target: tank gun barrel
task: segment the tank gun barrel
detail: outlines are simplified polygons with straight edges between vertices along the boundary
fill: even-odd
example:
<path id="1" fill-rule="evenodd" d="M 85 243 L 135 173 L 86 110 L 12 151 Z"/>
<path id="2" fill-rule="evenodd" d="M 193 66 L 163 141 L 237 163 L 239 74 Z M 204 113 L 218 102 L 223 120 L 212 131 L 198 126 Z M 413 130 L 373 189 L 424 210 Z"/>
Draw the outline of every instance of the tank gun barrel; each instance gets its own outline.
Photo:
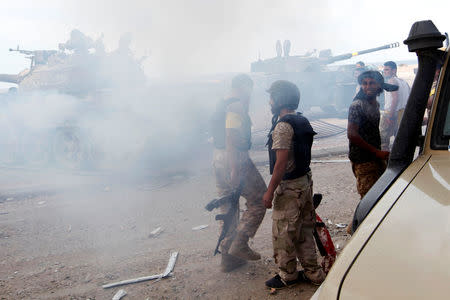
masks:
<path id="1" fill-rule="evenodd" d="M 27 55 L 42 55 L 49 56 L 57 53 L 59 51 L 55 50 L 27 50 L 19 49 L 19 47 L 15 48 L 17 49 L 9 48 L 9 51 L 16 52 Z"/>
<path id="2" fill-rule="evenodd" d="M 335 62 L 338 61 L 349 59 L 355 56 L 357 56 L 373 52 L 379 51 L 381 50 L 394 48 L 399 47 L 400 44 L 397 42 L 378 47 L 368 49 L 355 52 L 351 53 L 348 53 L 340 55 L 330 57 L 326 62 L 326 64 L 330 64 Z"/>
<path id="3" fill-rule="evenodd" d="M 9 51 L 14 52 L 18 52 L 22 54 L 29 55 L 33 55 L 34 53 L 34 51 L 28 50 L 19 49 L 19 47 L 18 45 L 16 49 L 10 48 L 9 47 Z"/>

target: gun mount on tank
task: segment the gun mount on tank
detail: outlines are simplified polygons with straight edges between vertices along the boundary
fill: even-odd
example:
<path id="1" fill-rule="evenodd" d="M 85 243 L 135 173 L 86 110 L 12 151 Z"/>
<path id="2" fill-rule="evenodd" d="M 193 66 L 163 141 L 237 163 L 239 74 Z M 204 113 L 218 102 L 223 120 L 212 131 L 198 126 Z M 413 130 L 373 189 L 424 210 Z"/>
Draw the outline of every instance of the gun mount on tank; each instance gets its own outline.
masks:
<path id="1" fill-rule="evenodd" d="M 278 40 L 277 45 L 277 57 L 256 61 L 251 64 L 251 71 L 257 81 L 267 81 L 260 84 L 268 87 L 273 81 L 282 79 L 291 81 L 299 86 L 301 93 L 301 103 L 304 111 L 308 111 L 310 108 L 318 106 L 326 113 L 336 114 L 340 111 L 345 111 L 354 97 L 356 88 L 356 79 L 354 73 L 356 67 L 353 65 L 344 65 L 328 66 L 336 62 L 347 60 L 360 55 L 393 48 L 398 47 L 400 43 L 393 43 L 378 47 L 350 53 L 334 56 L 330 49 L 323 50 L 317 53 L 316 51 L 307 53 L 303 55 L 289 56 L 290 42 L 285 40 L 284 45 L 284 56 L 282 56 L 281 44 Z"/>

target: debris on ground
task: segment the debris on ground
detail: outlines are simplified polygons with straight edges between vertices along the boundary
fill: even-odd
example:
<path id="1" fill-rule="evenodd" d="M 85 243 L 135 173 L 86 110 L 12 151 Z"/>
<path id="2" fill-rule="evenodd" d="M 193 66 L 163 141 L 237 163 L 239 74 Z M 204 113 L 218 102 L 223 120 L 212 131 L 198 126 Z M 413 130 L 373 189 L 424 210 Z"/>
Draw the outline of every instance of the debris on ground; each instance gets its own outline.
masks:
<path id="1" fill-rule="evenodd" d="M 342 223 L 338 223 L 334 225 L 338 228 L 345 228 L 349 225 L 348 224 Z"/>
<path id="2" fill-rule="evenodd" d="M 161 277 L 163 278 L 169 276 L 169 274 L 173 271 L 176 261 L 176 260 L 178 256 L 178 252 L 173 252 L 170 257 L 169 260 L 168 264 L 164 272 Z"/>
<path id="3" fill-rule="evenodd" d="M 210 225 L 203 224 L 205 225 L 200 225 L 192 228 L 192 230 L 196 231 L 204 229 L 208 227 Z"/>
<path id="4" fill-rule="evenodd" d="M 150 232 L 149 236 L 147 237 L 152 238 L 157 237 L 159 235 L 163 232 L 163 228 L 161 227 L 159 227 Z"/>
<path id="5" fill-rule="evenodd" d="M 36 204 L 41 205 L 42 205 L 46 203 L 46 201 L 40 201 Z"/>
<path id="6" fill-rule="evenodd" d="M 125 290 L 121 289 L 113 296 L 112 300 L 119 300 L 127 294 Z"/>
<path id="7" fill-rule="evenodd" d="M 328 224 L 333 225 L 333 222 L 332 221 L 328 219 L 327 222 Z"/>
<path id="8" fill-rule="evenodd" d="M 162 274 L 153 275 L 131 279 L 126 280 L 114 283 L 108 284 L 101 286 L 105 289 L 119 286 L 124 285 L 137 283 L 145 281 L 160 279 L 165 278 L 171 276 L 171 272 L 173 271 L 176 261 L 178 254 L 178 252 L 172 252 L 168 264 L 165 270 Z"/>
<path id="9" fill-rule="evenodd" d="M 274 288 L 271 288 L 270 291 L 270 295 L 275 295 L 277 292 L 278 291 Z"/>

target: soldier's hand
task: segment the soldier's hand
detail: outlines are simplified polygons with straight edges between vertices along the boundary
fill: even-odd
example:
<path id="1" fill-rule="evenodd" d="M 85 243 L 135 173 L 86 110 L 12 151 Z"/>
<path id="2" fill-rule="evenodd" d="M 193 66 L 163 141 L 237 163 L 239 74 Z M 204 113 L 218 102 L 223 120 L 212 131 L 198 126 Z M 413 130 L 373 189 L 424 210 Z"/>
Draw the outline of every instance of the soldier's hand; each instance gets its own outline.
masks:
<path id="1" fill-rule="evenodd" d="M 262 198 L 265 207 L 268 209 L 272 208 L 273 193 L 271 193 L 267 191 L 266 191 L 264 195 L 263 196 L 263 200 Z"/>

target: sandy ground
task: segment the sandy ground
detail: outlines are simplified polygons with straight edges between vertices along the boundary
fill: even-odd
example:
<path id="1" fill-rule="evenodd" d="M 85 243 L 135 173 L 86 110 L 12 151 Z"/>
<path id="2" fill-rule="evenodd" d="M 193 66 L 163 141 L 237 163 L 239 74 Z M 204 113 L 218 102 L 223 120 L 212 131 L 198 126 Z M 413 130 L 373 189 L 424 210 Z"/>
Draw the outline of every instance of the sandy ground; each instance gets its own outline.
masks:
<path id="1" fill-rule="evenodd" d="M 0 299 L 111 299 L 120 288 L 102 289 L 103 284 L 126 279 L 161 273 L 165 268 L 171 251 L 179 251 L 179 256 L 172 277 L 155 282 L 145 282 L 122 287 L 129 294 L 123 299 L 191 299 L 195 298 L 214 299 L 285 299 L 289 297 L 309 298 L 315 292 L 316 286 L 305 284 L 270 295 L 263 282 L 275 274 L 276 266 L 272 257 L 271 236 L 271 211 L 268 212 L 256 236 L 251 242 L 252 247 L 263 255 L 263 259 L 249 264 L 231 273 L 221 273 L 219 269 L 220 257 L 212 255 L 218 236 L 218 223 L 214 219 L 214 214 L 203 209 L 207 202 L 216 196 L 212 171 L 208 168 L 196 175 L 168 177 L 163 179 L 130 183 L 125 181 L 114 180 L 98 175 L 89 177 L 69 174 L 64 180 L 77 183 L 69 188 L 52 189 L 50 185 L 39 184 L 23 192 L 0 197 Z M 345 229 L 339 229 L 333 224 L 348 223 L 352 212 L 358 201 L 354 180 L 349 162 L 312 163 L 316 192 L 323 192 L 324 198 L 318 212 L 322 218 L 331 221 L 333 225 L 327 223 L 336 246 L 341 250 L 349 237 L 345 233 Z M 2 190 L 20 181 L 24 173 L 19 170 L 1 170 L 0 175 L 3 179 Z M 162 227 L 163 231 L 157 238 L 149 238 L 149 233 L 157 227 Z M 22 180 L 39 180 L 40 172 L 27 174 Z M 269 177 L 266 165 L 260 162 L 258 167 L 267 181 Z M 191 228 L 205 224 L 209 226 L 196 232 Z M 321 159 L 346 160 L 342 156 Z M 62 181 L 63 175 L 55 176 L 55 182 Z"/>
<path id="2" fill-rule="evenodd" d="M 266 217 L 250 245 L 263 255 L 262 261 L 253 262 L 231 273 L 221 273 L 219 269 L 220 257 L 212 255 L 218 236 L 218 223 L 214 219 L 214 213 L 207 212 L 203 206 L 216 195 L 213 174 L 210 168 L 202 166 L 202 171 L 194 174 L 188 172 L 167 174 L 162 177 L 135 178 L 111 176 L 104 174 L 66 174 L 62 172 L 44 173 L 40 170 L 0 167 L 0 299 L 110 299 L 122 287 L 128 294 L 124 299 L 276 299 L 296 298 L 307 299 L 315 292 L 316 286 L 305 284 L 270 295 L 263 283 L 278 271 L 272 257 L 271 232 L 271 210 L 267 211 Z M 350 165 L 345 156 L 336 156 L 347 149 L 347 140 L 344 133 L 332 138 L 317 140 L 313 147 L 316 161 L 333 160 L 333 163 L 317 162 L 312 164 L 316 192 L 322 193 L 324 198 L 317 212 L 327 224 L 337 249 L 342 249 L 349 238 L 345 231 L 334 224 L 348 223 L 359 199 Z M 101 285 L 126 279 L 161 273 L 165 268 L 172 251 L 179 251 L 179 256 L 172 277 L 158 281 L 145 282 L 112 289 L 103 289 Z M 266 160 L 267 154 L 263 151 L 251 153 L 259 169 L 267 182 L 269 178 Z M 399 66 L 399 76 L 412 82 L 414 66 Z M 163 230 L 159 237 L 149 238 L 150 231 L 162 226 Z M 346 120 L 329 119 L 330 123 L 346 128 Z M 206 224 L 208 228 L 194 232 L 193 227 Z"/>

